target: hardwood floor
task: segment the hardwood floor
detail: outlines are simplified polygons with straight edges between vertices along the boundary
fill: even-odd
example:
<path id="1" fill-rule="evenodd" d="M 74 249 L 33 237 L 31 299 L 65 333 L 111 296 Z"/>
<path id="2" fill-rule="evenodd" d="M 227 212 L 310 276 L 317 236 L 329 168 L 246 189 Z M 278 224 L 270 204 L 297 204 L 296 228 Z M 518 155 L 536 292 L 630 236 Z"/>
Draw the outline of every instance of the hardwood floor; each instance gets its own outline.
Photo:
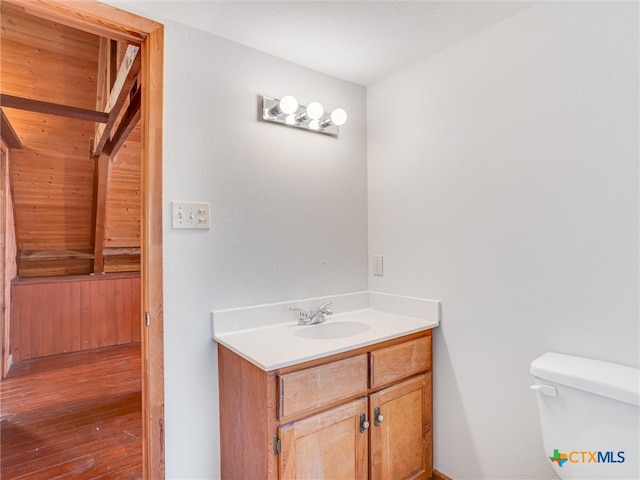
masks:
<path id="1" fill-rule="evenodd" d="M 137 479 L 142 477 L 142 458 L 141 362 L 139 345 L 127 345 L 28 360 L 15 364 L 10 371 L 8 378 L 0 382 L 0 476 L 3 480 L 16 479 L 44 479 L 49 480 L 61 478 L 96 479 Z"/>

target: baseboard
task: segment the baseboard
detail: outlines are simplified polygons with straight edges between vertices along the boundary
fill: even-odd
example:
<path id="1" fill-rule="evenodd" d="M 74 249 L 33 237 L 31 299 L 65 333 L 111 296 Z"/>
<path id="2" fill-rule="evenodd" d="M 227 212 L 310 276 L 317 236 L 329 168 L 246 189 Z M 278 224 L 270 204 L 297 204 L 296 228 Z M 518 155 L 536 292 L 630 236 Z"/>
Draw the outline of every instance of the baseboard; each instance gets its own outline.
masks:
<path id="1" fill-rule="evenodd" d="M 434 479 L 432 480 L 453 480 L 451 478 L 436 470 L 434 470 L 432 478 Z"/>

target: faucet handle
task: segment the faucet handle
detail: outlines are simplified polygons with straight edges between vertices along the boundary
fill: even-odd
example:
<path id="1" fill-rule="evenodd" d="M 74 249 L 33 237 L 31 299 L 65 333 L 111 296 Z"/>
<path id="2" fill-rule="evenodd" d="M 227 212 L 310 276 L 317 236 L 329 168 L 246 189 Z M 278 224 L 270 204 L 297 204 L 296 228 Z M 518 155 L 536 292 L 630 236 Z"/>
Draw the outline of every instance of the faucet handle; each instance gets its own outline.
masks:
<path id="1" fill-rule="evenodd" d="M 308 320 L 310 317 L 310 311 L 297 307 L 289 307 L 289 310 L 298 312 L 298 320 L 303 321 Z"/>
<path id="2" fill-rule="evenodd" d="M 331 315 L 333 313 L 332 310 L 327 307 L 333 303 L 330 301 L 323 304 L 319 307 L 318 306 L 317 312 L 318 312 L 325 311 L 323 312 L 327 315 Z"/>
<path id="3" fill-rule="evenodd" d="M 326 302 L 319 306 L 317 311 L 319 312 L 323 310 L 327 315 L 331 315 L 333 313 L 330 308 L 326 308 L 334 302 Z"/>

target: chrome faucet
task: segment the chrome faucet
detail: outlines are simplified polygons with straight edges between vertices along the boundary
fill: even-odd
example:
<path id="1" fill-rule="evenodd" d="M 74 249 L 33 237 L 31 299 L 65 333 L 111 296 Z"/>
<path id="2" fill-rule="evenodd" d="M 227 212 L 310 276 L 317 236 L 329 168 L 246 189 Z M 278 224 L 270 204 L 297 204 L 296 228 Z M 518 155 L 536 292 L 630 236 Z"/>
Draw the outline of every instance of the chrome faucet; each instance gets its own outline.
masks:
<path id="1" fill-rule="evenodd" d="M 333 314 L 332 310 L 328 307 L 333 302 L 326 302 L 316 309 L 315 311 L 302 309 L 297 307 L 291 307 L 288 309 L 299 312 L 298 319 L 298 325 L 310 325 L 315 324 L 322 323 L 326 321 L 326 317 Z"/>

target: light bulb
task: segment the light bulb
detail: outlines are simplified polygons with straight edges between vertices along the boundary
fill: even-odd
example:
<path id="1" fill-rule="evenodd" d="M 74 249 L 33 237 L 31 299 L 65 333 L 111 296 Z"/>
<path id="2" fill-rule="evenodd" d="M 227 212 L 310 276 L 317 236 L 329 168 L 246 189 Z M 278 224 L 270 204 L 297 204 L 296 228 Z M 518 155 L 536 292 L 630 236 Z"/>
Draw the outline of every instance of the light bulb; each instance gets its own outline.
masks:
<path id="1" fill-rule="evenodd" d="M 288 115 L 295 113 L 298 108 L 298 103 L 294 96 L 289 95 L 285 95 L 279 102 L 279 110 L 283 113 Z"/>
<path id="2" fill-rule="evenodd" d="M 294 125 L 296 124 L 296 120 L 295 115 L 291 114 L 290 114 L 286 117 L 285 122 L 289 125 Z"/>
<path id="3" fill-rule="evenodd" d="M 308 117 L 314 120 L 320 119 L 323 115 L 324 113 L 324 109 L 322 105 L 318 102 L 312 102 L 307 106 L 306 111 Z"/>
<path id="4" fill-rule="evenodd" d="M 347 120 L 347 114 L 345 110 L 340 108 L 335 108 L 332 112 L 330 117 L 333 124 L 337 126 L 340 126 L 345 124 Z"/>
<path id="5" fill-rule="evenodd" d="M 319 130 L 320 128 L 318 119 L 312 119 L 309 124 L 309 128 L 313 130 Z"/>

